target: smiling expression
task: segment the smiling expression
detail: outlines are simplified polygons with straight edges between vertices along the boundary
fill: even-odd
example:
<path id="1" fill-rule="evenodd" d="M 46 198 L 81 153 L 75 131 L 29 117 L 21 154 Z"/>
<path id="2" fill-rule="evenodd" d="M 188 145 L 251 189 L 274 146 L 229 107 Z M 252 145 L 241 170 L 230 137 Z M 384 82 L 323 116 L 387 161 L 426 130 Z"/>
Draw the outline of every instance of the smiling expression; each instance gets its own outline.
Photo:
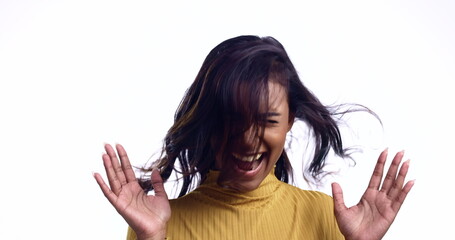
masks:
<path id="1" fill-rule="evenodd" d="M 242 141 L 246 147 L 246 150 L 237 151 L 235 146 L 223 162 L 221 154 L 216 155 L 216 167 L 221 170 L 218 180 L 219 185 L 238 191 L 243 192 L 251 191 L 257 188 L 270 172 L 273 170 L 276 163 L 284 150 L 284 146 L 287 133 L 291 129 L 293 121 L 290 117 L 287 96 L 284 88 L 279 84 L 273 81 L 268 81 L 269 95 L 269 105 L 266 113 L 264 113 L 266 122 L 263 129 L 263 138 L 257 136 L 251 128 L 244 133 Z"/>

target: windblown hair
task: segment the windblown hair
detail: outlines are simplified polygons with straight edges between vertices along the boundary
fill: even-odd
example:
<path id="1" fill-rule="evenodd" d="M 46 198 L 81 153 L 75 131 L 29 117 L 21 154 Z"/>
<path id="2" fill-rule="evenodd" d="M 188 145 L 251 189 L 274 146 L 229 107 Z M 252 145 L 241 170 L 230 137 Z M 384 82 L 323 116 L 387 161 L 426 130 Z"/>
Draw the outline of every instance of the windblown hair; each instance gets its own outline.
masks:
<path id="1" fill-rule="evenodd" d="M 313 93 L 304 86 L 282 44 L 272 37 L 240 36 L 225 41 L 214 48 L 207 56 L 194 82 L 186 92 L 175 114 L 174 123 L 168 131 L 164 141 L 163 151 L 160 157 L 153 166 L 141 168 L 145 172 L 149 172 L 154 168 L 158 168 L 164 181 L 168 179 L 174 170 L 182 175 L 183 182 L 179 197 L 191 191 L 193 180 L 199 185 L 206 177 L 209 170 L 215 169 L 215 160 L 218 153 L 224 158 L 235 148 L 241 148 L 236 140 L 252 127 L 256 136 L 262 139 L 265 122 L 264 115 L 268 106 L 268 81 L 274 81 L 283 86 L 288 98 L 290 121 L 301 120 L 308 124 L 313 133 L 314 141 L 314 155 L 308 169 L 312 176 L 316 178 L 322 173 L 327 155 L 331 149 L 339 156 L 343 158 L 349 156 L 343 146 L 340 131 L 334 116 L 341 113 L 331 111 L 329 107 L 324 106 Z M 292 167 L 284 150 L 275 166 L 275 174 L 280 181 L 288 182 L 292 172 Z M 139 181 L 146 192 L 152 189 L 149 179 L 143 178 Z"/>

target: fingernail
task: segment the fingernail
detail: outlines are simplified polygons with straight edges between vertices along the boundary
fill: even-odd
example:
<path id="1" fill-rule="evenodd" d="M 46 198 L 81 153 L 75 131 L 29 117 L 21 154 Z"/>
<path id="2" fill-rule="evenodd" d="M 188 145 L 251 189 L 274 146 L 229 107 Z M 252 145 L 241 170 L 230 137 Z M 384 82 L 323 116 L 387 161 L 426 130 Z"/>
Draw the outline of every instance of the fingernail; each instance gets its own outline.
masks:
<path id="1" fill-rule="evenodd" d="M 380 154 L 381 155 L 387 155 L 388 153 L 388 147 L 387 147 L 384 149 L 383 150 Z"/>

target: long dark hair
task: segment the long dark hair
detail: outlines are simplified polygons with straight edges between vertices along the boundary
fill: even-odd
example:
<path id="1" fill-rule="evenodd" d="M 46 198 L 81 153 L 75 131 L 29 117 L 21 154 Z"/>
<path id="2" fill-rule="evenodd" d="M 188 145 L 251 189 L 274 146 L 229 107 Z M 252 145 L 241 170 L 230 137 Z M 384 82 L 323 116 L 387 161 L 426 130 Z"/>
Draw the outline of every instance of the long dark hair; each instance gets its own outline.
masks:
<path id="1" fill-rule="evenodd" d="M 320 102 L 316 96 L 303 85 L 295 69 L 282 44 L 272 37 L 240 36 L 225 41 L 214 48 L 207 56 L 194 82 L 186 92 L 175 114 L 174 121 L 165 138 L 162 154 L 153 166 L 141 168 L 145 172 L 149 172 L 154 168 L 158 168 L 164 181 L 168 179 L 174 170 L 182 175 L 183 182 L 179 197 L 191 191 L 193 182 L 197 185 L 206 178 L 208 171 L 215 168 L 215 156 L 220 153 L 224 156 L 231 151 L 231 142 L 253 125 L 257 136 L 261 137 L 261 130 L 264 126 L 262 106 L 268 106 L 268 81 L 274 81 L 283 86 L 287 94 L 291 121 L 298 120 L 304 121 L 311 128 L 314 138 L 314 156 L 307 170 L 316 178 L 322 173 L 327 155 L 331 149 L 340 157 L 347 157 L 348 153 L 343 147 L 340 131 L 334 116 L 341 112 L 334 112 Z M 285 151 L 283 151 L 275 167 L 275 174 L 280 181 L 288 182 L 292 172 L 292 167 Z M 149 179 L 141 177 L 140 182 L 145 191 L 151 190 L 151 185 Z"/>

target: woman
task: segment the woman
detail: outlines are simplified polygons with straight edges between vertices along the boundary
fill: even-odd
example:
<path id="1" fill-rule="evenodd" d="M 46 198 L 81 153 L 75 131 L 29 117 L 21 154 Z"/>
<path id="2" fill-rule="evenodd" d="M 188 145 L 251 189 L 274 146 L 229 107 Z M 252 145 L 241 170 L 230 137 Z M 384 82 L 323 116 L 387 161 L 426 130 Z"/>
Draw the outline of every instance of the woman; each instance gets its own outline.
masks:
<path id="1" fill-rule="evenodd" d="M 224 41 L 213 49 L 206 58 L 194 82 L 188 90 L 176 112 L 174 124 L 167 133 L 162 157 L 148 171 L 152 171 L 150 180 L 137 181 L 125 151 L 121 145 L 116 146 L 117 153 L 110 145 L 106 145 L 103 160 L 109 182 L 108 187 L 98 173 L 94 175 L 104 194 L 129 225 L 128 239 L 246 239 L 381 239 L 393 221 L 414 182 L 404 183 L 409 165 L 408 160 L 399 168 L 403 155 L 402 151 L 397 153 L 383 182 L 382 177 L 387 151 L 381 153 L 366 192 L 356 206 L 348 208 L 344 205 L 342 190 L 338 184 L 332 184 L 333 198 L 319 192 L 302 190 L 287 184 L 292 169 L 284 148 L 286 136 L 296 120 L 304 121 L 312 130 L 315 144 L 314 155 L 308 170 L 317 179 L 322 175 L 326 156 L 331 149 L 339 157 L 347 157 L 334 115 L 339 113 L 329 111 L 302 83 L 284 48 L 278 41 L 270 37 L 241 36 Z M 183 182 L 179 197 L 169 201 L 163 186 L 173 170 L 182 174 Z M 155 190 L 155 195 L 146 195 L 151 188 Z"/>

